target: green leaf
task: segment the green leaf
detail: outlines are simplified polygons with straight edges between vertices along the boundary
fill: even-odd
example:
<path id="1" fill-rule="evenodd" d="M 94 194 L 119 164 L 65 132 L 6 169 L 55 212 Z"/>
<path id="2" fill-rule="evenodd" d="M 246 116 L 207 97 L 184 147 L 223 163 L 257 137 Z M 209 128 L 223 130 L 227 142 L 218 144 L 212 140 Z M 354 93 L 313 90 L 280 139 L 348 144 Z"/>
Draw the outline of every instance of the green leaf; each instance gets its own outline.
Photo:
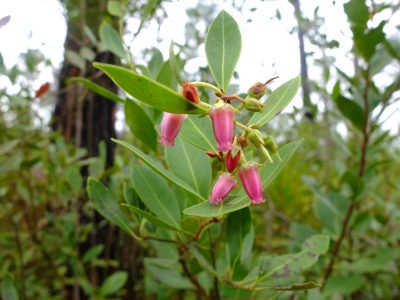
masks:
<path id="1" fill-rule="evenodd" d="M 3 300 L 17 300 L 19 299 L 17 291 L 13 283 L 13 281 L 11 275 L 7 274 L 6 274 L 4 279 L 1 285 L 1 296 Z"/>
<path id="2" fill-rule="evenodd" d="M 337 276 L 339 275 L 335 275 L 330 277 L 326 283 L 324 290 L 324 295 L 331 296 L 335 294 L 348 295 L 360 289 L 363 285 L 366 280 L 363 276 L 359 275 L 349 275 L 347 276 L 343 275 Z"/>
<path id="3" fill-rule="evenodd" d="M 127 207 L 130 210 L 139 215 L 143 217 L 150 222 L 159 227 L 162 228 L 169 230 L 173 230 L 175 231 L 180 230 L 182 229 L 178 228 L 172 226 L 160 219 L 160 218 L 145 211 L 140 209 L 140 208 L 127 204 L 124 203 L 120 205 Z"/>
<path id="4" fill-rule="evenodd" d="M 367 23 L 369 19 L 369 13 L 368 8 L 365 2 L 365 0 L 352 0 L 347 3 L 344 4 L 344 9 L 347 16 L 352 24 L 361 27 L 361 28 L 365 28 Z"/>
<path id="5" fill-rule="evenodd" d="M 161 165 L 159 161 L 149 156 L 144 153 L 139 149 L 128 143 L 117 139 L 112 139 L 112 141 L 125 147 L 129 150 L 138 158 L 151 168 L 153 170 L 164 178 L 185 190 L 186 191 L 202 200 L 206 200 L 195 191 L 187 184 L 175 175 L 167 170 Z"/>
<path id="6" fill-rule="evenodd" d="M 170 267 L 168 268 L 162 267 L 153 263 L 152 259 L 145 259 L 145 264 L 146 270 L 150 272 L 154 277 L 167 286 L 176 289 L 182 289 L 186 290 L 195 288 L 192 284 L 188 279 L 184 277 L 177 271 L 177 267 Z"/>
<path id="7" fill-rule="evenodd" d="M 271 120 L 283 110 L 292 100 L 296 94 L 300 86 L 300 77 L 295 77 L 282 85 L 272 92 L 265 102 L 265 108 L 264 112 L 254 114 L 252 118 L 248 122 L 249 125 L 257 125 L 259 128 Z"/>
<path id="8" fill-rule="evenodd" d="M 350 120 L 353 125 L 357 128 L 361 130 L 363 128 L 364 122 L 364 114 L 363 110 L 356 102 L 349 99 L 341 95 L 340 94 L 335 101 L 336 104 L 341 113 L 348 119 Z"/>
<path id="9" fill-rule="evenodd" d="M 100 27 L 99 31 L 99 35 L 102 43 L 106 46 L 109 51 L 118 56 L 122 59 L 127 59 L 127 52 L 126 52 L 124 44 L 121 37 L 117 31 L 108 23 L 107 22 L 103 22 Z"/>
<path id="10" fill-rule="evenodd" d="M 150 72 L 151 76 L 152 79 L 156 79 L 163 65 L 164 61 L 161 51 L 156 48 L 152 48 L 152 52 L 153 54 L 148 64 L 148 68 Z"/>
<path id="11" fill-rule="evenodd" d="M 214 145 L 215 143 L 215 139 L 213 134 L 211 122 L 209 118 L 200 118 L 196 116 L 189 116 L 185 121 L 180 132 L 180 136 L 190 143 L 199 148 L 205 151 L 209 151 L 218 152 Z"/>
<path id="12" fill-rule="evenodd" d="M 206 198 L 208 197 L 211 183 L 211 168 L 210 161 L 207 155 L 202 151 L 190 144 L 185 140 L 179 137 L 177 137 L 175 141 L 175 146 L 167 148 L 165 150 L 166 159 L 168 163 L 170 170 L 181 179 L 191 186 L 196 192 Z"/>
<path id="13" fill-rule="evenodd" d="M 82 259 L 83 262 L 86 263 L 90 262 L 99 256 L 104 250 L 104 246 L 103 244 L 99 244 L 95 246 L 86 251 Z"/>
<path id="14" fill-rule="evenodd" d="M 197 263 L 209 273 L 214 276 L 218 277 L 217 271 L 214 268 L 211 264 L 204 256 L 195 246 L 193 243 L 187 245 L 188 248 L 190 253 L 193 255 Z"/>
<path id="15" fill-rule="evenodd" d="M 111 16 L 112 15 L 118 17 L 123 17 L 124 13 L 124 6 L 120 1 L 116 0 L 109 0 L 107 4 L 107 10 Z"/>
<path id="16" fill-rule="evenodd" d="M 143 109 L 143 108 L 132 100 L 128 99 L 125 102 L 125 120 L 132 133 L 146 146 L 154 151 L 158 150 L 157 149 L 157 134 L 154 123 Z"/>
<path id="17" fill-rule="evenodd" d="M 124 103 L 125 100 L 121 99 L 119 96 L 114 93 L 111 92 L 107 89 L 85 78 L 81 77 L 74 77 L 69 80 L 74 81 L 81 83 L 89 89 L 101 96 L 102 96 L 117 103 Z"/>
<path id="18" fill-rule="evenodd" d="M 216 82 L 220 88 L 226 90 L 233 74 L 241 52 L 241 34 L 238 25 L 231 15 L 222 10 L 214 20 L 210 26 L 206 37 L 205 46 L 206 55 L 210 70 Z"/>
<path id="19" fill-rule="evenodd" d="M 3 57 L 1 53 L 0 54 L 0 74 L 4 74 L 6 70 Z"/>
<path id="20" fill-rule="evenodd" d="M 325 235 L 313 235 L 304 242 L 301 251 L 297 253 L 278 256 L 267 256 L 261 257 L 259 262 L 258 277 L 256 281 L 257 285 L 261 284 L 261 286 L 279 286 L 286 285 L 285 283 L 292 280 L 294 276 L 300 275 L 303 271 L 308 269 L 317 262 L 319 256 L 326 253 L 329 248 L 329 237 Z"/>
<path id="21" fill-rule="evenodd" d="M 373 56 L 375 54 L 377 45 L 381 43 L 385 40 L 385 35 L 383 29 L 385 22 L 381 22 L 377 27 L 370 30 L 364 34 L 360 36 L 355 36 L 354 39 L 355 45 L 357 50 L 366 61 L 369 61 Z"/>
<path id="22" fill-rule="evenodd" d="M 115 83 L 118 86 L 127 93 L 136 99 L 155 108 L 172 113 L 188 113 L 199 114 L 206 113 L 208 109 L 195 104 L 189 101 L 179 94 L 167 87 L 162 85 L 155 81 L 147 77 L 143 76 L 125 68 L 108 64 L 94 63 L 95 67 L 101 70 L 111 78 Z"/>
<path id="23" fill-rule="evenodd" d="M 84 59 L 76 52 L 71 50 L 66 50 L 66 53 L 65 53 L 67 61 L 74 65 L 82 70 L 85 70 L 86 68 L 86 63 Z"/>
<path id="24" fill-rule="evenodd" d="M 159 176 L 155 171 L 144 165 L 133 164 L 132 173 L 132 179 L 134 188 L 144 204 L 156 215 L 165 222 L 174 227 L 179 227 L 180 219 L 181 216 L 179 206 L 172 190 L 164 179 Z"/>
<path id="25" fill-rule="evenodd" d="M 213 205 L 208 201 L 203 202 L 187 208 L 183 211 L 185 214 L 203 217 L 209 217 L 218 216 L 239 210 L 250 205 L 251 204 L 246 194 L 242 190 L 233 200 L 229 201 L 224 201 L 218 206 Z M 278 152 L 282 160 L 280 162 L 276 155 L 273 155 L 274 162 L 268 165 L 260 170 L 260 175 L 262 182 L 263 187 L 265 188 L 270 185 L 274 178 L 279 174 L 289 161 L 292 156 L 302 141 L 297 141 L 288 144 L 282 147 Z"/>
<path id="26" fill-rule="evenodd" d="M 252 222 L 250 210 L 249 208 L 245 208 L 238 211 L 229 214 L 227 220 L 227 241 L 229 250 L 230 258 L 232 269 L 234 269 L 236 264 L 241 256 L 242 249 L 245 247 L 244 242 L 246 237 L 251 229 Z"/>
<path id="27" fill-rule="evenodd" d="M 89 178 L 87 187 L 87 191 L 90 199 L 93 203 L 96 210 L 108 220 L 108 221 L 117 226 L 129 234 L 135 236 L 129 224 L 130 223 L 128 218 L 121 209 L 121 208 L 116 198 L 108 188 L 104 186 L 101 182 L 93 178 Z"/>
<path id="28" fill-rule="evenodd" d="M 128 273 L 124 271 L 117 271 L 105 279 L 105 280 L 99 290 L 100 295 L 105 296 L 113 294 L 117 292 L 121 289 L 122 289 L 126 282 L 128 278 Z"/>

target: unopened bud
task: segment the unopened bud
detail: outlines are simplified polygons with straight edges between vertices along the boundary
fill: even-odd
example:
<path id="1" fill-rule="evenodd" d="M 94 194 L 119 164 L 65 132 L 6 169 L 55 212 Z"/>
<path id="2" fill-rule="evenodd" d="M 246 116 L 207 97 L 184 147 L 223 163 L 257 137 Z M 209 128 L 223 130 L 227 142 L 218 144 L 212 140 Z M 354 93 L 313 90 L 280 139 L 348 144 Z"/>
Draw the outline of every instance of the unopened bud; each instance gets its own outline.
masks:
<path id="1" fill-rule="evenodd" d="M 238 145 L 242 148 L 248 147 L 248 140 L 247 136 L 242 136 L 238 138 Z"/>
<path id="2" fill-rule="evenodd" d="M 264 110 L 264 104 L 259 100 L 255 98 L 247 98 L 245 103 L 245 107 L 248 111 L 255 112 L 260 112 Z"/>
<path id="3" fill-rule="evenodd" d="M 264 95 L 265 95 L 267 89 L 266 88 L 265 84 L 260 82 L 256 82 L 248 91 L 248 95 L 253 98 L 258 99 L 259 99 Z"/>
<path id="4" fill-rule="evenodd" d="M 277 153 L 278 149 L 278 147 L 273 138 L 269 136 L 265 137 L 264 138 L 264 144 L 267 150 L 273 154 Z"/>
<path id="5" fill-rule="evenodd" d="M 192 102 L 196 104 L 199 103 L 200 96 L 195 86 L 192 84 L 188 82 L 186 82 L 182 84 L 182 93 L 183 97 Z"/>
<path id="6" fill-rule="evenodd" d="M 261 132 L 260 131 L 255 129 L 256 130 L 252 130 L 247 136 L 251 143 L 258 148 L 260 148 L 264 143 L 263 137 Z"/>
<path id="7" fill-rule="evenodd" d="M 213 158 L 218 157 L 218 154 L 212 151 L 206 151 L 206 153 L 209 157 Z"/>

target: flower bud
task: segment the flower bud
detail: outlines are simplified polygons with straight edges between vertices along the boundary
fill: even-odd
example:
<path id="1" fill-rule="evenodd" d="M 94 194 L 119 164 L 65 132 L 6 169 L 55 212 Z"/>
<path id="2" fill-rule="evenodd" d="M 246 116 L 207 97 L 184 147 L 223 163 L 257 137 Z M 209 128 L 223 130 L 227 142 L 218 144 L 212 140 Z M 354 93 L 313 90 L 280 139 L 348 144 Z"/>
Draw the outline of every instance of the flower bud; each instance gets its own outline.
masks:
<path id="1" fill-rule="evenodd" d="M 226 167 L 229 173 L 233 173 L 232 172 L 236 167 L 238 163 L 240 156 L 240 151 L 238 151 L 236 155 L 233 158 L 232 156 L 232 152 L 230 149 L 229 151 L 226 158 Z"/>
<path id="2" fill-rule="evenodd" d="M 198 92 L 195 86 L 192 84 L 188 82 L 184 82 L 186 83 L 182 84 L 182 93 L 183 97 L 192 102 L 196 104 L 199 103 L 199 99 L 200 97 Z"/>
<path id="3" fill-rule="evenodd" d="M 257 99 L 255 98 L 250 98 L 252 97 L 248 98 L 247 97 L 245 104 L 245 108 L 249 111 L 256 112 L 260 112 L 264 110 L 264 104 Z"/>
<path id="4" fill-rule="evenodd" d="M 239 168 L 238 175 L 241 181 L 243 187 L 246 193 L 250 199 L 252 204 L 257 204 L 261 203 L 265 201 L 262 194 L 262 185 L 259 173 L 258 168 L 255 164 L 248 165 L 250 166 Z"/>
<path id="5" fill-rule="evenodd" d="M 219 205 L 222 200 L 229 194 L 236 185 L 236 181 L 233 176 L 232 177 L 229 173 L 225 173 L 221 175 L 220 175 L 212 190 L 212 192 L 209 198 L 210 202 L 214 205 Z"/>
<path id="6" fill-rule="evenodd" d="M 265 95 L 267 89 L 264 83 L 258 82 L 257 81 L 248 91 L 248 95 L 252 98 L 259 99 L 264 95 Z"/>
<path id="7" fill-rule="evenodd" d="M 176 114 L 165 112 L 164 112 L 162 121 L 161 126 L 161 134 L 159 138 L 159 143 L 165 146 L 170 147 L 174 146 L 174 141 L 182 126 L 184 119 L 186 119 L 187 115 L 185 114 Z"/>
<path id="8" fill-rule="evenodd" d="M 264 144 L 267 150 L 273 154 L 277 153 L 278 149 L 278 147 L 273 138 L 269 136 L 265 136 L 267 137 L 264 137 Z"/>
<path id="9" fill-rule="evenodd" d="M 264 143 L 263 137 L 261 132 L 259 130 L 255 129 L 253 129 L 247 136 L 251 143 L 258 148 L 260 148 Z"/>
<path id="10" fill-rule="evenodd" d="M 234 134 L 234 120 L 233 122 L 234 114 L 234 110 L 231 106 L 227 104 L 223 104 L 222 106 L 214 106 L 211 110 L 209 114 L 212 122 L 213 131 L 217 142 L 217 149 L 220 151 L 227 151 L 232 149 L 232 142 Z"/>
<path id="11" fill-rule="evenodd" d="M 218 157 L 218 153 L 216 153 L 212 151 L 208 150 L 210 151 L 206 151 L 206 155 L 207 155 L 211 158 L 213 158 Z"/>

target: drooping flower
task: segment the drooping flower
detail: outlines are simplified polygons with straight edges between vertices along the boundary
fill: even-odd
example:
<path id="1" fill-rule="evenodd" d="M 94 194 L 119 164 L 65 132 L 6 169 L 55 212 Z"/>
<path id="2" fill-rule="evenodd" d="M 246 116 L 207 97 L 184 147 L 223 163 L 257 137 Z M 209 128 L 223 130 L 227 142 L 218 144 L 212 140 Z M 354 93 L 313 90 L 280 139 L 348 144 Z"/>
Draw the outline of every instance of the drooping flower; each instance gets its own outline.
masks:
<path id="1" fill-rule="evenodd" d="M 188 100 L 196 104 L 199 103 L 200 97 L 200 96 L 195 86 L 192 84 L 188 82 L 186 82 L 182 84 L 182 95 Z"/>
<path id="2" fill-rule="evenodd" d="M 261 203 L 265 201 L 262 194 L 262 186 L 261 179 L 259 174 L 258 167 L 254 164 L 250 164 L 249 166 L 240 168 L 238 172 L 238 175 L 245 190 L 247 194 L 250 199 L 252 204 L 257 204 Z"/>
<path id="3" fill-rule="evenodd" d="M 233 138 L 234 134 L 234 111 L 232 107 L 228 104 L 224 104 L 221 106 L 214 106 L 210 112 L 210 117 L 212 121 L 213 132 L 217 142 L 217 149 L 220 151 L 228 151 L 233 148 L 232 143 Z"/>
<path id="4" fill-rule="evenodd" d="M 236 168 L 238 161 L 240 157 L 240 151 L 238 151 L 236 155 L 233 158 L 232 156 L 232 152 L 230 149 L 227 154 L 225 164 L 226 162 L 226 167 L 229 173 L 230 173 Z"/>
<path id="5" fill-rule="evenodd" d="M 212 192 L 209 198 L 210 202 L 214 205 L 219 205 L 222 200 L 229 194 L 236 185 L 236 181 L 233 176 L 232 176 L 228 173 L 223 173 L 225 174 L 220 175 L 212 190 Z"/>
<path id="6" fill-rule="evenodd" d="M 161 134 L 159 138 L 159 143 L 165 146 L 170 147 L 174 146 L 174 143 L 175 139 L 181 128 L 184 120 L 188 116 L 185 114 L 176 114 L 165 112 L 164 112 L 162 121 L 161 126 Z"/>

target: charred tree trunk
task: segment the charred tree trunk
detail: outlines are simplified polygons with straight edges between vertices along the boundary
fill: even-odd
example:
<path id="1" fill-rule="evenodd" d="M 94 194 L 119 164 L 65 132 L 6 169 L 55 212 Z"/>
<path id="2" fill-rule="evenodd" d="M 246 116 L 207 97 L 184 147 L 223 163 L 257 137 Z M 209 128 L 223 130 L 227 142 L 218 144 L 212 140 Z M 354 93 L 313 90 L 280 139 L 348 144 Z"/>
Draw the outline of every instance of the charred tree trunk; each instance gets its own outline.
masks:
<path id="1" fill-rule="evenodd" d="M 117 88 L 106 76 L 102 76 L 98 70 L 93 69 L 90 63 L 86 63 L 86 69 L 82 70 L 65 60 L 59 75 L 59 91 L 53 117 L 53 129 L 62 133 L 66 140 L 80 147 L 87 149 L 88 157 L 99 156 L 99 143 L 103 141 L 106 147 L 106 155 L 105 168 L 112 167 L 114 162 L 114 144 L 110 139 L 116 136 L 115 127 L 115 119 L 116 103 L 85 89 L 76 83 L 69 83 L 67 79 L 77 76 L 81 76 L 92 80 L 116 94 Z M 141 277 L 140 249 L 135 241 L 127 237 L 125 233 L 110 224 L 99 226 L 105 219 L 96 212 L 85 214 L 83 207 L 87 199 L 80 199 L 80 207 L 76 208 L 79 214 L 79 224 L 85 224 L 92 223 L 94 228 L 89 238 L 78 246 L 79 257 L 83 256 L 87 250 L 98 244 L 104 244 L 103 260 L 109 261 L 113 260 L 119 262 L 118 267 L 95 267 L 85 271 L 93 285 L 98 286 L 110 275 L 117 270 L 125 269 L 129 275 L 126 287 L 126 299 L 137 299 L 141 297 L 134 294 L 134 287 Z M 86 1 L 81 1 L 75 6 L 79 5 L 81 15 L 90 10 L 90 24 L 88 24 L 88 18 L 82 17 L 74 19 L 70 17 L 68 21 L 68 27 L 65 50 L 71 50 L 78 53 L 81 46 L 90 47 L 82 33 L 83 24 L 89 26 L 93 32 L 97 32 L 98 27 L 105 13 L 105 1 L 95 1 L 89 5 Z M 78 284 L 72 287 L 67 287 L 67 299 L 85 299 L 89 296 L 84 295 Z M 95 61 L 105 63 L 117 63 L 117 58 L 110 52 L 97 53 Z M 88 170 L 83 168 L 81 172 L 86 179 Z M 70 275 L 74 275 L 72 269 L 69 269 Z M 128 249 L 133 252 L 125 251 Z"/>

